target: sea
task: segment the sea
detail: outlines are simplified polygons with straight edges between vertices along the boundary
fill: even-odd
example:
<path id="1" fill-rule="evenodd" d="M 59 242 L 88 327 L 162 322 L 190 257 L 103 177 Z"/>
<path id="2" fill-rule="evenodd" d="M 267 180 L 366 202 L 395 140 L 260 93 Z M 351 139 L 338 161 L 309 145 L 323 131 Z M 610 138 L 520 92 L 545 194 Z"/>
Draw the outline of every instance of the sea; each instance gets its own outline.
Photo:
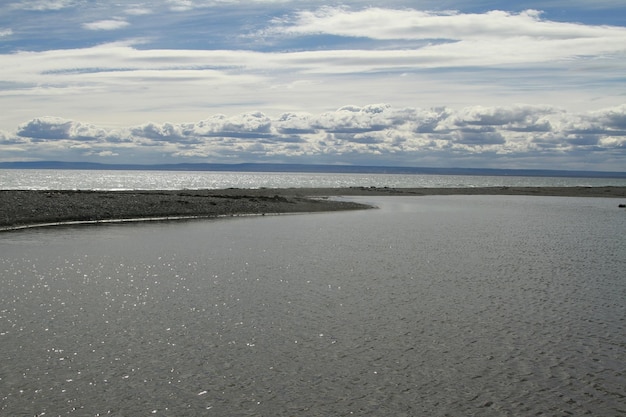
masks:
<path id="1" fill-rule="evenodd" d="M 99 170 L 21 169 L 0 169 L 0 189 L 69 190 L 168 190 L 193 189 L 258 188 L 300 188 L 378 187 L 402 188 L 423 187 L 431 188 L 523 186 L 626 186 L 626 178 L 545 177 L 535 176 L 446 175 L 418 174 L 361 174 L 345 173 L 247 172 L 184 171 Z"/>
<path id="2" fill-rule="evenodd" d="M 514 416 L 626 416 L 626 211 L 619 207 L 620 199 L 522 196 L 368 196 L 349 199 L 375 206 L 374 210 L 121 224 L 69 225 L 0 232 L 0 410 L 1 416 Z M 51 175 L 49 182 L 15 184 L 15 188 L 52 189 L 63 174 L 75 178 L 62 189 L 164 189 L 185 183 L 187 188 L 209 188 L 210 178 L 239 178 L 227 187 L 271 187 L 317 177 L 312 187 L 336 177 L 336 186 L 399 186 L 407 180 L 400 177 L 366 180 L 361 175 L 260 174 L 256 182 L 246 182 L 236 174 L 184 173 L 160 173 L 152 182 L 136 185 L 136 177 L 150 178 L 150 173 L 102 173 L 118 178 L 109 184 L 91 172 L 86 179 L 73 173 L 41 172 L 27 175 Z M 433 186 L 478 186 L 550 179 L 484 178 L 410 179 Z M 590 185 L 577 177 L 570 185 Z"/>

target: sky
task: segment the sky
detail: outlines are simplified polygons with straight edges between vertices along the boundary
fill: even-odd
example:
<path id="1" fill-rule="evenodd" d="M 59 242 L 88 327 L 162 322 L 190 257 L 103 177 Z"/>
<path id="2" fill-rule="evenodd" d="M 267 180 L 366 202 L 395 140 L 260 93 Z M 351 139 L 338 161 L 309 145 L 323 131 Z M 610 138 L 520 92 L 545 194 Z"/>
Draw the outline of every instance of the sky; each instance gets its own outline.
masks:
<path id="1" fill-rule="evenodd" d="M 626 171 L 626 3 L 622 0 L 491 1 L 487 0 L 388 0 L 377 5 L 369 1 L 250 0 L 159 0 L 153 1 L 3 0 L 0 9 L 0 162 L 44 160 L 110 163 L 288 163 L 393 166 L 546 169 Z"/>

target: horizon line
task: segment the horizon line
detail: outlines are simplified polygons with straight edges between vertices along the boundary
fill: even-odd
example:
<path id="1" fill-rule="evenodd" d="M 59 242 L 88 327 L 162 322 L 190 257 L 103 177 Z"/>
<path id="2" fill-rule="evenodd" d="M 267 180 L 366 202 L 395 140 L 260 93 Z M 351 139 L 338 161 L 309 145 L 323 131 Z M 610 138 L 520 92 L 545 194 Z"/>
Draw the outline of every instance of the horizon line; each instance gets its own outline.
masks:
<path id="1" fill-rule="evenodd" d="M 292 172 L 315 173 L 360 173 L 459 175 L 559 176 L 574 177 L 607 177 L 626 178 L 626 172 L 617 171 L 577 170 L 564 170 L 529 168 L 486 168 L 464 167 L 422 167 L 400 166 L 368 165 L 318 164 L 249 162 L 237 163 L 218 163 L 190 162 L 147 164 L 119 163 L 111 164 L 96 162 L 57 161 L 9 161 L 0 163 L 0 169 L 49 169 L 88 170 L 146 170 L 169 171 L 233 171 L 256 172 Z"/>

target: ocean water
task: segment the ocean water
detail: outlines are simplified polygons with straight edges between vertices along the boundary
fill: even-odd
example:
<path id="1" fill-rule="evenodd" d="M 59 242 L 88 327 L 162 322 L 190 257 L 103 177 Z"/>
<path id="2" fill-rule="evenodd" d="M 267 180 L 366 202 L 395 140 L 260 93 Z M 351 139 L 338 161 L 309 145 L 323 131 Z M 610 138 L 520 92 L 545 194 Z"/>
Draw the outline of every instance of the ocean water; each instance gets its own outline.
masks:
<path id="1" fill-rule="evenodd" d="M 277 416 L 491 416 L 576 415 L 617 416 L 626 414 L 626 238 L 626 214 L 614 199 L 505 196 L 428 196 L 420 197 L 360 197 L 355 200 L 376 204 L 379 210 L 117 225 L 68 226 L 0 233 L 0 415 Z"/>
<path id="2" fill-rule="evenodd" d="M 121 190 L 221 189 L 230 188 L 261 188 L 352 187 L 369 186 L 384 187 L 472 187 L 506 186 L 626 186 L 626 178 L 580 178 L 558 177 L 483 176 L 457 175 L 341 174 L 307 173 L 282 173 L 174 171 L 58 170 L 6 170 L 0 170 L 0 189 L 34 189 Z"/>

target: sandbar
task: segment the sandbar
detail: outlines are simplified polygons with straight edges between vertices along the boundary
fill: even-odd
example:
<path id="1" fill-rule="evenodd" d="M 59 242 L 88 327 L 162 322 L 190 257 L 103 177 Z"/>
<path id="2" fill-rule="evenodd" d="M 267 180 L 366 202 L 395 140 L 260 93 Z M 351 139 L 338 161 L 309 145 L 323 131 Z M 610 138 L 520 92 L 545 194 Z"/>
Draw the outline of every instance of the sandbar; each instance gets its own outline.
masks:
<path id="1" fill-rule="evenodd" d="M 332 199 L 341 196 L 380 196 L 389 195 L 402 196 L 445 195 L 513 195 L 626 198 L 626 187 L 607 186 L 603 187 L 497 187 L 475 188 L 399 188 L 377 187 L 257 189 L 245 189 L 233 188 L 218 190 L 170 190 L 94 191 L 72 190 L 0 190 L 0 230 L 11 230 L 28 227 L 76 222 L 98 222 L 137 219 L 164 219 L 293 213 L 365 209 L 373 207 L 355 202 Z"/>

